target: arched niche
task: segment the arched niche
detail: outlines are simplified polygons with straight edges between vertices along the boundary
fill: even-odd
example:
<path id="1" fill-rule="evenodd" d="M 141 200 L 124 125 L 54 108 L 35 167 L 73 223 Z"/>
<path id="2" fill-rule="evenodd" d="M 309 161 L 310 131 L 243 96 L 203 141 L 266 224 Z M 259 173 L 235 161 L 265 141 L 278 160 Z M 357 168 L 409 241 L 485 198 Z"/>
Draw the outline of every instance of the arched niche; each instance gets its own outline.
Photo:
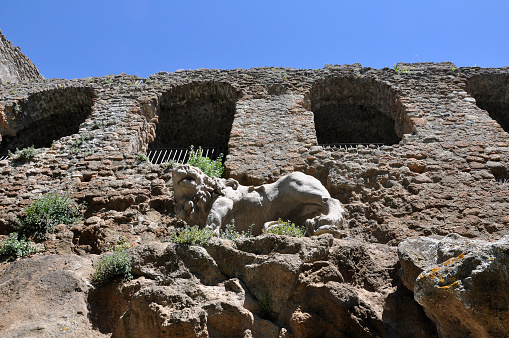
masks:
<path id="1" fill-rule="evenodd" d="M 509 74 L 482 74 L 471 77 L 468 81 L 466 89 L 470 96 L 474 97 L 478 107 L 488 112 L 491 118 L 497 121 L 506 132 L 509 132 Z"/>
<path id="2" fill-rule="evenodd" d="M 311 110 L 314 114 L 314 119 L 317 138 L 319 144 L 337 144 L 352 143 L 356 144 L 373 143 L 394 144 L 400 142 L 403 132 L 403 127 L 395 122 L 394 118 L 397 112 L 395 101 L 397 97 L 397 92 L 387 85 L 374 80 L 351 77 L 329 77 L 318 81 L 313 84 L 310 95 Z"/>
<path id="3" fill-rule="evenodd" d="M 148 150 L 179 148 L 187 148 L 192 145 L 196 147 L 227 148 L 236 108 L 236 102 L 240 95 L 230 84 L 221 82 L 196 82 L 185 85 L 177 86 L 162 95 L 156 113 L 158 119 L 155 140 L 148 145 Z"/>
<path id="4" fill-rule="evenodd" d="M 44 91 L 35 93 L 22 100 L 16 101 L 13 105 L 5 107 L 3 114 L 7 125 L 3 126 L 0 147 L 0 153 L 4 153 L 32 146 L 39 148 L 51 146 L 52 142 L 66 136 L 78 133 L 80 124 L 84 122 L 91 113 L 95 95 L 93 89 L 84 87 L 70 87 Z"/>

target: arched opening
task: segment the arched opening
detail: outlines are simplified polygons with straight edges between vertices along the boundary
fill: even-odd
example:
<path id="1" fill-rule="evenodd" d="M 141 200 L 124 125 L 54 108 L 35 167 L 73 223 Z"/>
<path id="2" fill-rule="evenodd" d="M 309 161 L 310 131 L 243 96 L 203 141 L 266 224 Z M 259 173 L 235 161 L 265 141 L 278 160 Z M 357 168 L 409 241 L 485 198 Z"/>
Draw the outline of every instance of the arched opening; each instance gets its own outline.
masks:
<path id="1" fill-rule="evenodd" d="M 9 127 L 2 130 L 2 136 L 0 146 L 0 154 L 32 146 L 38 148 L 51 146 L 52 142 L 66 136 L 78 133 L 80 124 L 84 122 L 92 111 L 93 100 L 95 96 L 93 89 L 89 88 L 76 88 L 72 87 L 39 92 L 31 95 L 26 99 L 15 102 L 12 106 L 5 107 L 4 114 Z"/>
<path id="2" fill-rule="evenodd" d="M 397 93 L 388 86 L 370 79 L 365 79 L 349 77 L 329 77 L 314 83 L 311 92 L 311 110 L 314 114 L 314 120 L 318 143 L 322 145 L 335 144 L 366 144 L 371 143 L 394 144 L 400 141 L 402 135 L 398 135 L 397 131 L 403 128 L 396 128 L 393 113 Z"/>
<path id="3" fill-rule="evenodd" d="M 479 108 L 486 110 L 493 119 L 497 121 L 506 132 L 509 132 L 509 74 L 482 74 L 474 76 L 468 80 L 466 89 L 470 96 L 476 99 L 476 103 Z"/>
<path id="4" fill-rule="evenodd" d="M 161 160 L 154 160 L 157 152 L 163 150 L 188 149 L 192 145 L 196 148 L 200 147 L 208 149 L 219 149 L 226 157 L 229 139 L 239 94 L 230 84 L 219 82 L 198 82 L 175 87 L 162 95 L 157 112 L 158 120 L 155 139 L 148 147 L 149 158 L 153 161 L 160 164 Z M 183 160 L 171 157 L 164 159 Z M 213 151 L 215 155 L 219 154 L 219 151 Z"/>

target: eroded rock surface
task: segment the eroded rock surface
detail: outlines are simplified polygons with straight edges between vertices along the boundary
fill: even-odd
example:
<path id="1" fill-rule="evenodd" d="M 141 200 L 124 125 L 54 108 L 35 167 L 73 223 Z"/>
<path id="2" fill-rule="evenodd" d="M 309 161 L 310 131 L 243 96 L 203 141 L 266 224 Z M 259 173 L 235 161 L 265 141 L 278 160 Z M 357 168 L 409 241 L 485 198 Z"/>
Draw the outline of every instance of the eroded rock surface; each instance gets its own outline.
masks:
<path id="1" fill-rule="evenodd" d="M 74 337 L 102 337 L 100 333 L 92 329 L 88 316 L 87 294 L 90 287 L 88 279 L 92 272 L 92 265 L 90 260 L 76 255 L 49 255 L 20 260 L 9 264 L 6 270 L 0 274 L 0 336 L 5 337 L 56 337 L 64 334 Z"/>
<path id="2" fill-rule="evenodd" d="M 17 82 L 25 80 L 39 80 L 43 78 L 34 64 L 23 54 L 21 52 L 19 47 L 14 47 L 13 44 L 0 32 L 0 83 L 5 82 Z"/>
<path id="3" fill-rule="evenodd" d="M 403 280 L 406 286 L 414 292 L 414 297 L 424 308 L 429 317 L 434 320 L 441 336 L 448 337 L 505 337 L 509 331 L 509 235 L 493 242 L 468 239 L 455 234 L 452 234 L 440 240 L 428 238 L 409 239 L 400 244 L 398 248 L 401 261 Z"/>
<path id="4" fill-rule="evenodd" d="M 138 337 L 142 336 L 165 337 L 227 337 L 292 337 L 393 336 L 426 337 L 435 335 L 434 328 L 409 292 L 399 286 L 397 271 L 397 254 L 395 248 L 355 241 L 333 239 L 331 234 L 316 237 L 299 239 L 284 236 L 268 235 L 234 241 L 214 239 L 204 247 L 161 243 L 147 244 L 131 249 L 134 256 L 133 271 L 135 279 L 119 288 L 111 287 L 89 293 L 93 322 L 104 333 L 112 332 L 114 337 Z M 413 317 L 398 315 L 399 311 L 409 312 Z"/>

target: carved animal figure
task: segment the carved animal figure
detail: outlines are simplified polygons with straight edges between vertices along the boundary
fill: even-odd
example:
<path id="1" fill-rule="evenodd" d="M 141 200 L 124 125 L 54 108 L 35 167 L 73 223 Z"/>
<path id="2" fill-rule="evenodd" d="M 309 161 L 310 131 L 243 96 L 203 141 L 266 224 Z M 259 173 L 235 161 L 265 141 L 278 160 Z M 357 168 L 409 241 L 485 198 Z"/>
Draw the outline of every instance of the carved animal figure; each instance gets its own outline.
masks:
<path id="1" fill-rule="evenodd" d="M 218 231 L 234 220 L 236 231 L 249 231 L 250 227 L 253 235 L 261 234 L 263 229 L 267 229 L 275 224 L 279 218 L 289 220 L 300 226 L 305 226 L 308 236 L 325 233 L 331 233 L 337 238 L 344 221 L 343 215 L 344 211 L 339 201 L 331 197 L 327 190 L 316 178 L 299 172 L 295 172 L 282 177 L 273 183 L 259 186 L 241 186 L 236 180 L 211 177 L 207 176 L 198 168 L 188 165 L 178 165 L 173 170 L 173 184 L 175 195 L 177 217 L 192 225 L 209 228 Z"/>

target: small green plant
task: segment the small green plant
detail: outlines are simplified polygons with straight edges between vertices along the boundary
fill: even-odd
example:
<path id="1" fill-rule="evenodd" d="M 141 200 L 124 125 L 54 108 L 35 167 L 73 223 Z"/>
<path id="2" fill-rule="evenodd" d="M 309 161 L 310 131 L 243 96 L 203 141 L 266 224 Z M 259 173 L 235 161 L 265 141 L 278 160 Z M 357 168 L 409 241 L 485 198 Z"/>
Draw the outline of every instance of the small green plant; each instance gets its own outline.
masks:
<path id="1" fill-rule="evenodd" d="M 221 177 L 224 171 L 224 167 L 222 162 L 222 158 L 223 154 L 219 155 L 218 159 L 212 161 L 209 157 L 202 156 L 202 150 L 200 146 L 196 151 L 193 146 L 190 146 L 189 157 L 187 164 L 197 167 L 202 170 L 202 172 L 209 176 L 214 177 Z"/>
<path id="2" fill-rule="evenodd" d="M 16 149 L 15 153 L 13 153 L 9 151 L 9 155 L 13 161 L 18 162 L 25 162 L 29 161 L 34 158 L 38 151 L 35 149 L 33 145 L 31 147 L 23 148 L 22 150 Z"/>
<path id="3" fill-rule="evenodd" d="M 96 136 L 95 135 L 93 132 L 89 131 L 86 131 L 82 133 L 81 132 L 79 138 L 83 140 L 83 141 L 92 139 Z"/>
<path id="4" fill-rule="evenodd" d="M 94 121 L 91 127 L 91 129 L 96 130 L 94 129 L 99 129 L 103 127 L 103 122 L 101 121 Z"/>
<path id="5" fill-rule="evenodd" d="M 18 233 L 10 233 L 9 238 L 0 243 L 0 256 L 9 256 L 8 260 L 9 259 L 14 259 L 23 257 L 37 253 L 42 251 L 45 249 L 40 245 L 34 245 L 30 242 L 24 239 L 18 239 Z"/>
<path id="6" fill-rule="evenodd" d="M 238 232 L 235 228 L 234 220 L 233 219 L 231 224 L 227 224 L 225 230 L 221 230 L 219 236 L 220 238 L 232 240 L 235 239 L 251 237 L 252 235 L 252 229 L 254 225 L 255 224 L 251 225 L 251 226 L 247 232 L 241 231 L 243 232 Z"/>
<path id="7" fill-rule="evenodd" d="M 168 162 L 162 164 L 162 167 L 165 169 L 171 169 L 179 162 L 177 162 L 173 160 L 169 160 Z"/>
<path id="8" fill-rule="evenodd" d="M 403 68 L 400 68 L 398 65 L 394 64 L 393 63 L 393 67 L 398 74 L 406 73 L 410 73 L 410 71 L 407 67 Z"/>
<path id="9" fill-rule="evenodd" d="M 149 160 L 148 156 L 145 154 L 138 154 L 136 158 L 137 161 L 140 162 L 148 162 Z"/>
<path id="10" fill-rule="evenodd" d="M 176 243 L 188 244 L 193 245 L 202 245 L 209 241 L 214 235 L 214 233 L 212 230 L 205 228 L 201 229 L 196 225 L 191 227 L 187 225 L 185 227 L 177 229 L 177 232 L 169 240 Z"/>
<path id="11" fill-rule="evenodd" d="M 79 154 L 80 150 L 81 149 L 77 146 L 72 146 L 69 150 L 69 154 L 73 154 L 74 155 Z"/>
<path id="12" fill-rule="evenodd" d="M 266 291 L 264 291 L 260 299 L 258 299 L 258 303 L 260 307 L 260 317 L 263 319 L 269 320 L 273 320 L 274 318 L 272 299 L 271 295 Z"/>
<path id="13" fill-rule="evenodd" d="M 304 237 L 306 233 L 306 232 L 305 228 L 297 226 L 289 221 L 284 221 L 280 218 L 275 226 L 270 227 L 268 231 L 262 231 L 265 233 L 272 233 L 278 235 L 284 235 L 296 237 Z"/>
<path id="14" fill-rule="evenodd" d="M 67 194 L 49 193 L 40 197 L 24 208 L 21 216 L 16 221 L 15 228 L 20 235 L 35 241 L 42 241 L 46 239 L 48 233 L 54 233 L 54 225 L 63 224 L 72 224 L 82 218 L 81 205 L 77 205 Z"/>
<path id="15" fill-rule="evenodd" d="M 92 276 L 92 284 L 98 287 L 103 286 L 117 277 L 122 277 L 123 281 L 132 280 L 131 270 L 132 256 L 126 251 L 131 247 L 126 241 L 125 236 L 119 244 L 114 247 L 111 253 L 103 254 L 99 261 L 94 266 L 95 270 Z"/>
<path id="16" fill-rule="evenodd" d="M 235 228 L 234 221 L 233 219 L 231 224 L 227 224 L 225 230 L 221 230 L 217 233 L 210 229 L 206 228 L 201 229 L 196 225 L 191 227 L 187 226 L 178 229 L 176 233 L 171 237 L 170 236 L 170 241 L 177 243 L 181 243 L 193 245 L 202 245 L 206 243 L 213 237 L 231 240 L 250 237 L 252 236 L 252 230 L 253 224 L 250 228 L 248 232 L 238 232 Z"/>

